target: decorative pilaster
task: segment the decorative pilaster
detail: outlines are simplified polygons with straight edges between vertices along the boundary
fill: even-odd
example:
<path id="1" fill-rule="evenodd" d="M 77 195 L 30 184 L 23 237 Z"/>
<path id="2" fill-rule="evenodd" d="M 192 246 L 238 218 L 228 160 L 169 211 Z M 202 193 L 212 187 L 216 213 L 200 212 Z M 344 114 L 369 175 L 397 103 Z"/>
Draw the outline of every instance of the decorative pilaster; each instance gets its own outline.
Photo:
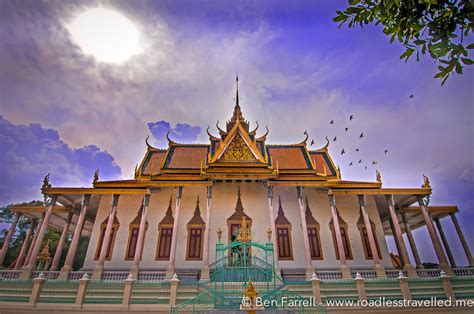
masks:
<path id="1" fill-rule="evenodd" d="M 432 242 L 438 259 L 440 268 L 448 274 L 452 274 L 450 267 L 448 266 L 446 258 L 439 239 L 430 216 L 428 209 L 426 206 L 425 201 L 421 195 L 417 195 L 418 202 L 420 206 L 422 215 L 426 225 Z"/>
<path id="2" fill-rule="evenodd" d="M 173 274 L 171 279 L 170 282 L 171 287 L 170 288 L 170 299 L 169 297 L 170 306 L 174 306 L 176 305 L 177 297 L 177 293 L 178 285 L 180 281 L 176 273 L 174 274 Z"/>
<path id="3" fill-rule="evenodd" d="M 408 240 L 409 240 L 410 245 L 415 261 L 417 270 L 418 269 L 423 269 L 424 267 L 421 262 L 418 251 L 417 249 L 415 240 L 412 234 L 410 224 L 409 224 L 404 211 L 400 211 L 400 212 L 404 225 Z"/>
<path id="4" fill-rule="evenodd" d="M 64 265 L 62 268 L 58 278 L 63 279 L 69 279 L 69 274 L 72 269 L 72 267 L 76 253 L 78 245 L 81 235 L 83 227 L 87 212 L 89 202 L 91 195 L 85 193 L 82 198 L 81 206 L 81 210 L 78 218 L 72 240 L 71 241 L 65 261 Z"/>
<path id="5" fill-rule="evenodd" d="M 119 196 L 118 194 L 114 194 L 112 199 L 111 210 L 110 210 L 107 224 L 102 242 L 101 251 L 100 250 L 99 260 L 94 270 L 93 274 L 92 279 L 101 279 L 102 274 L 107 253 L 108 246 L 110 239 L 113 223 L 115 217 L 118 204 Z"/>
<path id="6" fill-rule="evenodd" d="M 403 272 L 400 271 L 399 274 L 398 278 L 401 291 L 403 299 L 408 301 L 412 299 L 411 296 L 410 290 L 408 284 L 408 277 L 404 276 Z"/>
<path id="7" fill-rule="evenodd" d="M 447 239 L 440 221 L 438 217 L 434 218 L 433 219 L 440 235 L 441 239 L 442 242 L 447 255 L 450 262 L 451 267 L 456 267 L 456 264 L 450 248 Z"/>
<path id="8" fill-rule="evenodd" d="M 74 213 L 72 209 L 69 213 L 64 226 L 63 229 L 60 239 L 56 248 L 55 254 L 50 268 L 51 271 L 54 271 L 58 269 L 59 264 L 63 249 L 69 230 L 69 229 L 72 219 Z"/>
<path id="9" fill-rule="evenodd" d="M 22 273 L 20 276 L 22 279 L 31 277 L 31 273 L 36 266 L 37 259 L 47 228 L 48 228 L 49 220 L 52 214 L 58 195 L 52 195 L 47 209 L 41 225 L 39 229 L 37 238 L 34 246 L 32 249 L 31 256 L 28 265 L 24 268 Z"/>
<path id="10" fill-rule="evenodd" d="M 80 306 L 82 306 L 84 299 L 87 286 L 90 280 L 89 276 L 86 272 L 80 280 L 79 278 L 79 284 L 78 291 L 76 297 L 75 305 Z"/>
<path id="11" fill-rule="evenodd" d="M 303 242 L 305 250 L 306 264 L 306 278 L 309 280 L 314 272 L 314 268 L 312 265 L 312 261 L 310 248 L 308 234 L 306 218 L 306 213 L 304 200 L 303 193 L 303 188 L 300 186 L 297 187 L 297 192 L 299 204 L 300 212 L 301 225 L 303 234 Z"/>
<path id="12" fill-rule="evenodd" d="M 15 232 L 18 221 L 20 217 L 20 212 L 19 214 L 18 212 L 14 214 L 9 230 L 6 237 L 5 237 L 2 248 L 0 251 L 0 266 L 3 265 L 4 259 L 8 250 L 10 243 L 11 240 Z"/>
<path id="13" fill-rule="evenodd" d="M 386 197 L 388 205 L 388 209 L 393 228 L 395 234 L 394 235 L 401 258 L 403 262 L 403 267 L 407 272 L 408 277 L 418 276 L 414 268 L 410 263 L 407 249 L 404 241 L 403 236 L 401 229 L 395 209 L 395 203 L 393 195 L 387 195 Z"/>
<path id="14" fill-rule="evenodd" d="M 43 273 L 39 273 L 41 274 L 36 278 L 33 279 L 33 284 L 32 291 L 30 296 L 29 303 L 34 306 L 35 306 L 37 301 L 39 298 L 41 291 L 43 285 L 46 280 L 45 276 Z"/>
<path id="15" fill-rule="evenodd" d="M 204 281 L 209 279 L 209 258 L 210 236 L 210 222 L 212 194 L 212 187 L 208 185 L 207 190 L 207 201 L 206 205 L 205 224 L 204 238 L 203 247 L 203 267 L 202 267 L 200 279 Z"/>
<path id="16" fill-rule="evenodd" d="M 37 223 L 37 219 L 35 218 L 31 220 L 30 225 L 22 245 L 22 247 L 18 256 L 17 260 L 15 264 L 15 269 L 20 269 L 23 265 L 26 259 L 26 253 L 30 244 L 30 240 L 34 230 Z"/>
<path id="17" fill-rule="evenodd" d="M 342 277 L 345 279 L 352 278 L 351 273 L 349 267 L 347 266 L 347 262 L 341 235 L 340 231 L 340 227 L 337 210 L 335 198 L 333 194 L 328 194 L 329 201 L 331 209 L 333 224 L 335 235 L 337 246 L 339 256 L 341 265 L 340 270 L 341 268 Z"/>
<path id="18" fill-rule="evenodd" d="M 451 277 L 442 271 L 441 270 L 440 278 L 442 282 L 443 288 L 445 294 L 447 299 L 450 299 L 453 303 L 456 299 L 455 294 L 453 289 L 451 281 Z"/>
<path id="19" fill-rule="evenodd" d="M 175 272 L 175 263 L 177 244 L 177 242 L 179 223 L 180 204 L 181 205 L 183 186 L 178 186 L 177 189 L 175 214 L 173 228 L 171 245 L 169 262 L 167 270 L 167 274 L 166 276 L 168 279 L 172 277 Z"/>
<path id="20" fill-rule="evenodd" d="M 144 242 L 144 238 L 146 230 L 146 219 L 147 213 L 149 206 L 149 202 L 151 194 L 150 190 L 148 190 L 143 199 L 141 217 L 137 242 L 134 254 L 134 259 L 133 264 L 131 268 L 130 274 L 136 278 L 138 278 L 139 272 L 139 266 L 141 258 Z"/>
<path id="21" fill-rule="evenodd" d="M 317 304 L 321 304 L 322 302 L 320 284 L 320 280 L 317 276 L 314 272 L 311 278 L 311 281 L 313 293 L 313 296 Z"/>
<path id="22" fill-rule="evenodd" d="M 132 290 L 133 285 L 135 281 L 134 276 L 130 273 L 128 277 L 124 282 L 124 292 L 122 300 L 122 305 L 129 307 L 130 303 L 131 296 Z"/>
<path id="23" fill-rule="evenodd" d="M 276 236 L 277 236 L 276 232 L 275 219 L 273 204 L 273 187 L 269 186 L 268 189 L 269 214 L 271 233 L 271 240 L 273 244 L 274 262 L 275 273 L 280 274 L 278 255 L 277 249 L 278 245 Z"/>
<path id="24" fill-rule="evenodd" d="M 367 300 L 367 294 L 365 288 L 365 279 L 361 276 L 359 272 L 357 272 L 355 277 L 354 280 L 355 281 L 358 294 L 359 300 L 364 301 L 362 300 Z"/>
<path id="25" fill-rule="evenodd" d="M 371 223 L 368 215 L 365 195 L 358 195 L 360 208 L 364 222 L 365 227 L 367 232 L 370 248 L 374 264 L 374 268 L 376 272 L 377 278 L 386 278 L 385 268 L 380 264 L 380 259 L 377 248 L 374 233 L 372 229 Z"/>
<path id="26" fill-rule="evenodd" d="M 471 252 L 468 245 L 461 228 L 455 213 L 450 213 L 450 215 L 462 245 L 468 261 L 468 265 L 471 267 L 474 267 L 474 260 L 471 254 Z"/>

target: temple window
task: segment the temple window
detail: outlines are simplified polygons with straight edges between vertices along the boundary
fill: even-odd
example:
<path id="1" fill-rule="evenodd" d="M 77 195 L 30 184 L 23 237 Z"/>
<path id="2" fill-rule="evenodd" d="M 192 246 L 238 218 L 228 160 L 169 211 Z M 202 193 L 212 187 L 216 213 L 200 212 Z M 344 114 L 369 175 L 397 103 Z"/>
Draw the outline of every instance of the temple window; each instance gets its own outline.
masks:
<path id="1" fill-rule="evenodd" d="M 167 210 L 165 216 L 158 225 L 158 235 L 157 250 L 155 260 L 169 260 L 172 239 L 174 220 L 172 213 L 172 198 L 170 197 L 169 205 Z"/>
<path id="2" fill-rule="evenodd" d="M 346 259 L 353 259 L 348 232 L 348 226 L 346 222 L 340 217 L 338 212 L 338 217 L 342 242 Z M 332 218 L 329 224 L 331 231 L 333 239 L 334 247 L 336 254 L 336 259 L 340 259 L 339 254 L 334 227 L 333 222 Z"/>
<path id="3" fill-rule="evenodd" d="M 126 253 L 125 260 L 133 260 L 135 256 L 136 247 L 137 245 L 140 225 L 142 214 L 143 206 L 141 206 L 139 211 L 137 215 L 131 223 L 130 222 L 129 229 L 129 235 Z M 142 248 L 140 258 L 141 260 L 142 256 L 143 248 L 144 246 L 142 244 Z M 148 227 L 148 222 L 146 222 L 146 226 L 145 231 Z"/>
<path id="4" fill-rule="evenodd" d="M 118 229 L 120 224 L 116 216 L 115 216 L 113 222 L 109 240 L 106 253 L 106 260 L 110 260 L 113 252 L 113 249 L 117 232 Z M 100 256 L 105 235 L 108 220 L 108 216 L 102 223 L 100 229 L 100 234 L 98 243 L 95 256 L 95 260 L 98 260 Z"/>
<path id="5" fill-rule="evenodd" d="M 186 260 L 202 260 L 203 236 L 204 231 L 205 227 L 205 223 L 202 218 L 200 213 L 199 202 L 199 197 L 198 197 L 194 214 L 190 221 L 187 223 L 188 235 L 187 251 Z"/>
<path id="6" fill-rule="evenodd" d="M 362 242 L 366 259 L 373 259 L 372 251 L 371 251 L 368 233 L 363 219 L 362 214 L 361 214 L 357 223 L 357 227 L 358 227 Z M 377 250 L 380 259 L 382 259 L 380 248 L 376 235 L 375 230 L 375 224 L 369 219 L 374 237 Z"/>
<path id="7" fill-rule="evenodd" d="M 323 255 L 321 243 L 320 230 L 320 225 L 318 221 L 313 217 L 311 210 L 309 206 L 308 200 L 306 197 L 306 211 L 305 211 L 308 236 L 309 243 L 311 256 L 312 260 L 323 260 Z"/>
<path id="8" fill-rule="evenodd" d="M 275 220 L 275 226 L 277 234 L 277 238 L 278 258 L 281 260 L 293 260 L 292 248 L 291 235 L 291 225 L 290 221 L 286 218 L 282 206 L 281 199 L 279 196 L 279 205 L 277 217 Z"/>

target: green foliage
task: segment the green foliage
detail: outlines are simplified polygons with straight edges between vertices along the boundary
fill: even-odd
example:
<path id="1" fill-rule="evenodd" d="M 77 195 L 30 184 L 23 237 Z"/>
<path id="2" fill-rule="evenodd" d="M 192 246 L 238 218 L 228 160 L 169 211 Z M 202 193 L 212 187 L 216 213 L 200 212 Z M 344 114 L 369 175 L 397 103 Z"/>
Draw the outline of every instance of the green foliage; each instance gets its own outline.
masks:
<path id="1" fill-rule="evenodd" d="M 438 63 L 438 73 L 433 77 L 441 79 L 443 85 L 451 74 L 463 74 L 463 66 L 472 64 L 473 60 L 469 58 L 469 50 L 474 49 L 474 43 L 466 44 L 466 39 L 474 30 L 474 25 L 472 20 L 474 12 L 474 2 L 467 0 L 383 0 L 349 0 L 349 6 L 345 10 L 339 11 L 333 21 L 340 23 L 340 27 L 347 23 L 349 29 L 358 26 L 363 27 L 368 24 L 382 25 L 384 33 L 389 36 L 391 44 L 396 38 L 406 49 L 400 58 L 406 61 L 416 52 L 416 60 L 419 61 L 420 55 L 428 55 Z"/>

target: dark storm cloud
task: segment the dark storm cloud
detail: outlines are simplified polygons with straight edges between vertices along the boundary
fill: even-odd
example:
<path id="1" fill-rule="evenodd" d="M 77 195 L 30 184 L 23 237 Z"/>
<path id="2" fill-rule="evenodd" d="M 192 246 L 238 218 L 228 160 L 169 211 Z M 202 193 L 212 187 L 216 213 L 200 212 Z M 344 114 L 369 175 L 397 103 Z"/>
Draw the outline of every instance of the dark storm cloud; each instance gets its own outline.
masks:
<path id="1" fill-rule="evenodd" d="M 40 198 L 40 189 L 43 178 L 47 173 L 51 173 L 51 181 L 54 186 L 73 186 L 91 182 L 94 171 L 100 169 L 100 179 L 115 179 L 121 175 L 121 169 L 115 162 L 113 157 L 107 152 L 94 145 L 90 145 L 74 149 L 61 140 L 58 131 L 51 129 L 43 128 L 40 124 L 32 123 L 28 125 L 15 125 L 0 116 L 0 166 L 0 175 L 2 179 L 0 185 L 0 204 L 6 204 L 11 202 L 28 201 Z"/>

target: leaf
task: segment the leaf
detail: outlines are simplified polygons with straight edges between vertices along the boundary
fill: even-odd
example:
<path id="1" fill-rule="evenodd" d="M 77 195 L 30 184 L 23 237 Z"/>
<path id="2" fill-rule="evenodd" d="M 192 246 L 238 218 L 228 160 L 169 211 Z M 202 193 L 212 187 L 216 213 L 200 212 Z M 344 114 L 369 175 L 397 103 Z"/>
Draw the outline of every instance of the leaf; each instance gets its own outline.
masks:
<path id="1" fill-rule="evenodd" d="M 470 49 L 474 49 L 474 43 L 472 43 L 470 44 L 465 48 Z"/>
<path id="2" fill-rule="evenodd" d="M 407 62 L 407 61 L 412 54 L 413 54 L 414 50 L 415 49 L 409 48 L 407 48 L 404 53 L 400 56 L 400 60 L 401 59 L 405 58 L 405 62 Z"/>
<path id="3" fill-rule="evenodd" d="M 472 59 L 466 58 L 461 58 L 462 62 L 467 65 L 472 65 L 474 62 Z"/>
<path id="4" fill-rule="evenodd" d="M 455 68 L 456 73 L 459 74 L 463 74 L 462 69 L 463 71 L 463 68 L 459 62 L 457 62 Z"/>

